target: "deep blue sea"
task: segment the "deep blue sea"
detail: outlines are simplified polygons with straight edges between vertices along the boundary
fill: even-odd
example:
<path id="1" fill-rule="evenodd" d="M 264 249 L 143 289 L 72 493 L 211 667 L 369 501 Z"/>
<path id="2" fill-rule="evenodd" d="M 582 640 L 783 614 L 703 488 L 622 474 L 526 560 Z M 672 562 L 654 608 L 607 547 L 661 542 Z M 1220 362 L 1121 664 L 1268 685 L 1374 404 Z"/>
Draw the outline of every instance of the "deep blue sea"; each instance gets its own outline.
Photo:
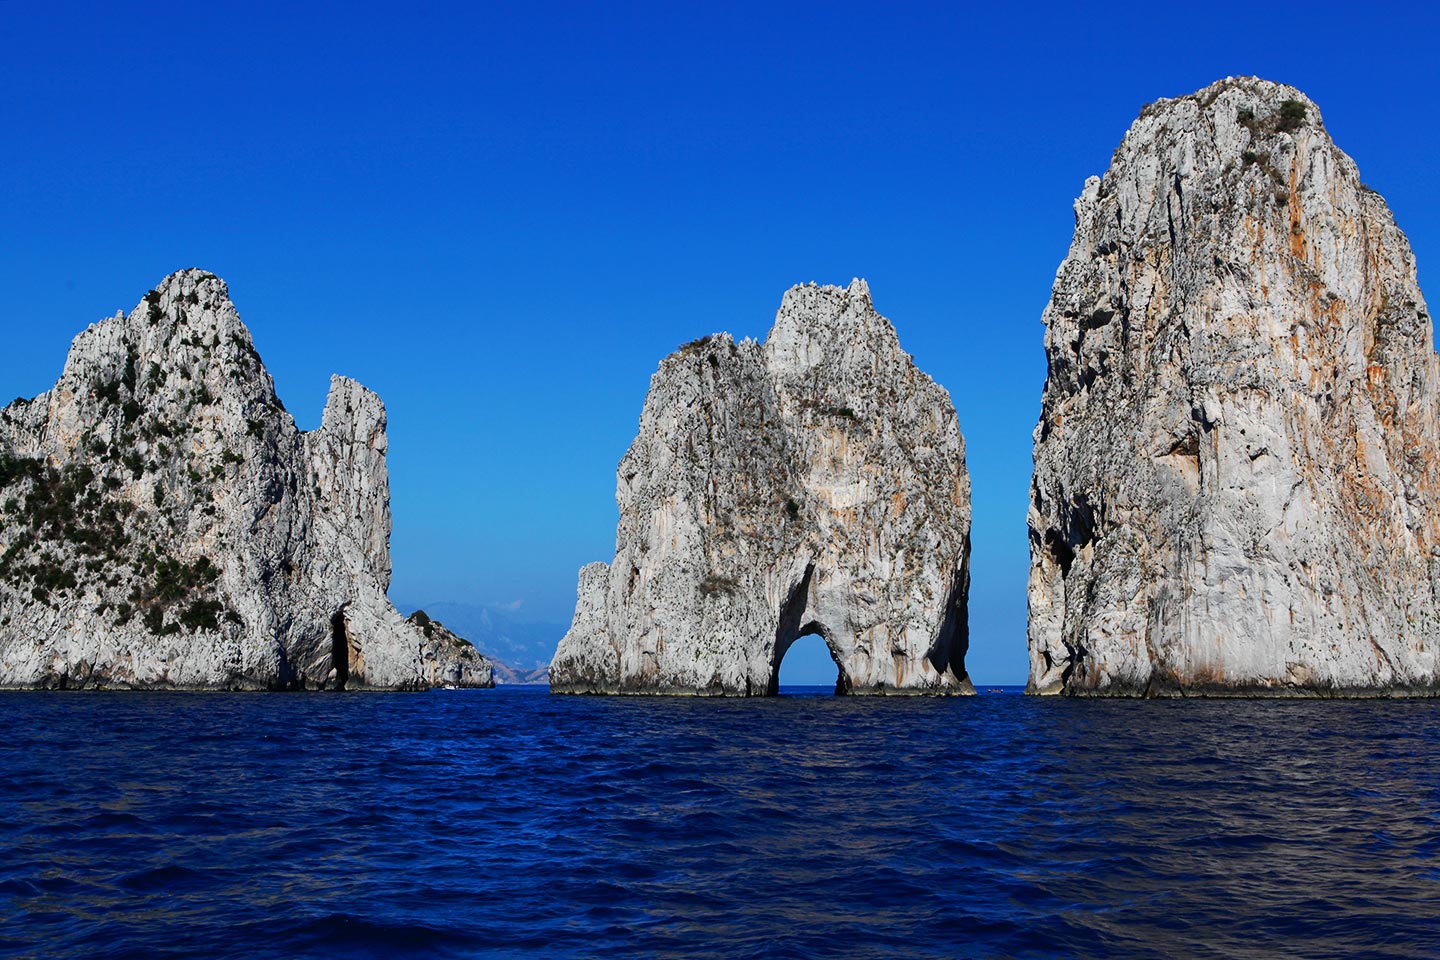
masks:
<path id="1" fill-rule="evenodd" d="M 0 695 L 0 955 L 22 957 L 767 957 L 1440 957 L 1440 701 L 1085 701 L 1025 698 L 1012 690 L 963 699 L 844 699 L 815 694 L 754 701 L 553 697 L 536 689 L 416 694 L 237 694 L 29 693 Z"/>

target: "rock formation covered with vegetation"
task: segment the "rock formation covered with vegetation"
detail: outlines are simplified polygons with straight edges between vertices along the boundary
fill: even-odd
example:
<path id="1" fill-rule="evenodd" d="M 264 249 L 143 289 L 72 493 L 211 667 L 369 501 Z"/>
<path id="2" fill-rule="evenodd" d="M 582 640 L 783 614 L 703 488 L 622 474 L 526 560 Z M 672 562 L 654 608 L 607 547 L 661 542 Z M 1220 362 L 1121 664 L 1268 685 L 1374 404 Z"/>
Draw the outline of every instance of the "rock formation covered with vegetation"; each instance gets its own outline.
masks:
<path id="1" fill-rule="evenodd" d="M 377 396 L 348 378 L 334 377 L 320 428 L 303 434 L 284 409 L 220 278 L 189 269 L 168 277 L 130 312 L 93 325 L 75 337 L 61 378 L 49 392 L 0 409 L 0 687 L 70 687 L 228 689 L 402 688 L 491 684 L 490 666 L 473 649 L 444 632 L 428 632 L 401 617 L 388 600 L 390 519 L 384 407 Z"/>

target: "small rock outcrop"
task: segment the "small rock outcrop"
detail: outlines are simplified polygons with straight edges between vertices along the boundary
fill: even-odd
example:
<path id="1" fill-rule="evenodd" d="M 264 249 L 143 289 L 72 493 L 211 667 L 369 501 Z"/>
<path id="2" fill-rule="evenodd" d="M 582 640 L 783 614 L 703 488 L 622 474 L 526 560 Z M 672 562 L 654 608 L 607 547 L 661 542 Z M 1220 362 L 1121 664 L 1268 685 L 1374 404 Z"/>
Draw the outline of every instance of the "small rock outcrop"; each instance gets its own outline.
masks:
<path id="1" fill-rule="evenodd" d="M 776 693 L 780 661 L 795 638 L 819 633 L 838 666 L 837 693 L 973 693 L 965 669 L 970 512 L 963 439 L 947 392 L 914 366 L 889 321 L 874 311 L 867 285 L 858 279 L 847 288 L 804 285 L 788 291 L 764 345 L 719 334 L 688 343 L 662 362 L 650 385 L 636 438 L 617 470 L 619 516 L 615 561 L 581 569 L 575 618 L 550 667 L 551 690 L 566 693 L 655 693 L 746 696 Z"/>
<path id="2" fill-rule="evenodd" d="M 1142 695 L 1210 694 L 1389 695 L 1436 693 L 1440 626 L 1440 369 L 1410 247 L 1382 198 L 1362 183 L 1354 163 L 1331 142 L 1316 105 L 1293 87 L 1242 77 L 1147 107 L 1125 137 L 1104 177 L 1089 179 L 1076 205 L 1076 232 L 1045 315 L 1048 374 L 1035 444 L 1030 530 L 1030 691 L 1044 693 Z"/>
<path id="3" fill-rule="evenodd" d="M 457 635 L 437 620 L 432 619 L 422 610 L 417 610 L 405 619 L 407 623 L 419 630 L 425 641 L 421 647 L 422 685 L 433 687 L 495 687 L 498 664 L 493 663 L 476 651 L 470 641 Z"/>
<path id="4" fill-rule="evenodd" d="M 170 275 L 131 312 L 93 325 L 75 337 L 61 378 L 47 394 L 0 409 L 0 687 L 238 689 L 420 688 L 451 683 L 491 686 L 489 666 L 474 650 L 406 623 L 388 600 L 390 519 L 384 407 L 377 396 L 349 379 L 334 377 L 320 428 L 303 434 L 283 407 L 220 278 L 195 269 Z"/>

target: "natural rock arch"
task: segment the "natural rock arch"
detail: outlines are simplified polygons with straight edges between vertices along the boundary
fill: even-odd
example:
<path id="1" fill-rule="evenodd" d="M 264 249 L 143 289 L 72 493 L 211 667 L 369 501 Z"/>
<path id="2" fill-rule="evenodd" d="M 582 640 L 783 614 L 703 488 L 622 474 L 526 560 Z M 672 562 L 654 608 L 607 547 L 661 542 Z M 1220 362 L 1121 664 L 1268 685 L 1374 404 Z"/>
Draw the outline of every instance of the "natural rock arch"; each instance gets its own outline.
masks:
<path id="1" fill-rule="evenodd" d="M 807 637 L 816 637 L 822 642 L 836 670 L 835 695 L 843 695 L 851 692 L 851 683 L 835 647 L 826 635 L 826 628 L 817 622 L 812 621 L 788 636 L 777 636 L 772 659 L 772 673 L 767 695 L 773 696 L 778 695 L 780 686 L 780 675 L 783 662 L 794 643 Z"/>
<path id="2" fill-rule="evenodd" d="M 875 311 L 863 280 L 845 288 L 802 285 L 788 291 L 765 344 L 721 334 L 688 343 L 666 359 L 652 379 L 637 437 L 616 471 L 620 514 L 615 561 L 582 568 L 575 618 L 550 667 L 551 689 L 556 692 L 773 695 L 779 662 L 790 643 L 810 629 L 821 631 L 836 661 L 845 693 L 973 693 L 964 666 L 970 510 L 963 441 L 948 395 L 904 354 L 891 323 Z"/>
<path id="3" fill-rule="evenodd" d="M 838 649 L 834 640 L 834 631 L 813 619 L 806 620 L 806 603 L 814 573 L 814 564 L 809 564 L 800 583 L 788 596 L 780 610 L 771 659 L 771 673 L 766 692 L 770 696 L 778 695 L 780 668 L 787 653 L 794 642 L 806 636 L 818 636 L 824 643 L 837 670 L 835 689 L 837 695 L 851 692 L 852 682 L 845 666 L 843 652 Z"/>

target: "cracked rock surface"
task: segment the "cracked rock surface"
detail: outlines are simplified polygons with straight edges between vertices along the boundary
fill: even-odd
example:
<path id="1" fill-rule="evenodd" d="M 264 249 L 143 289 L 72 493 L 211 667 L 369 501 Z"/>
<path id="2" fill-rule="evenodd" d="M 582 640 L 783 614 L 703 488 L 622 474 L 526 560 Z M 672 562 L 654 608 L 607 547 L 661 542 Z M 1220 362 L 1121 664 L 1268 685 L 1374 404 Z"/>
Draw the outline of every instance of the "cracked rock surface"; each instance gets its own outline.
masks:
<path id="1" fill-rule="evenodd" d="M 219 277 L 188 269 L 167 278 L 131 312 L 92 325 L 75 338 L 60 379 L 48 393 L 0 409 L 0 687 L 236 689 L 423 688 L 442 684 L 492 686 L 490 664 L 448 632 L 406 623 L 388 600 L 390 519 L 384 406 L 376 395 L 348 378 L 333 377 L 320 428 L 303 434 L 285 410 Z"/>
<path id="2" fill-rule="evenodd" d="M 1044 693 L 1140 695 L 1151 694 L 1397 695 L 1435 693 L 1440 645 L 1440 439 L 1437 435 L 1440 370 L 1410 248 L 1382 197 L 1362 184 L 1354 162 L 1333 144 L 1316 105 L 1294 88 L 1251 78 L 1231 78 L 1195 94 L 1151 104 L 1136 119 L 1102 178 L 1090 178 L 1076 204 L 1076 231 L 1045 314 L 1048 374 L 1036 439 L 1030 526 L 1030 691 Z"/>
<path id="3" fill-rule="evenodd" d="M 963 439 L 947 392 L 914 366 L 889 321 L 875 312 L 867 285 L 858 279 L 847 288 L 803 284 L 788 291 L 764 344 L 719 334 L 688 343 L 663 361 L 651 381 L 637 436 L 617 470 L 618 531 L 615 559 L 581 569 L 575 618 L 550 667 L 551 690 L 569 693 L 654 693 L 745 696 L 775 693 L 780 661 L 795 638 L 816 632 L 823 637 L 838 667 L 838 693 L 973 693 L 965 668 L 970 511 Z"/>

